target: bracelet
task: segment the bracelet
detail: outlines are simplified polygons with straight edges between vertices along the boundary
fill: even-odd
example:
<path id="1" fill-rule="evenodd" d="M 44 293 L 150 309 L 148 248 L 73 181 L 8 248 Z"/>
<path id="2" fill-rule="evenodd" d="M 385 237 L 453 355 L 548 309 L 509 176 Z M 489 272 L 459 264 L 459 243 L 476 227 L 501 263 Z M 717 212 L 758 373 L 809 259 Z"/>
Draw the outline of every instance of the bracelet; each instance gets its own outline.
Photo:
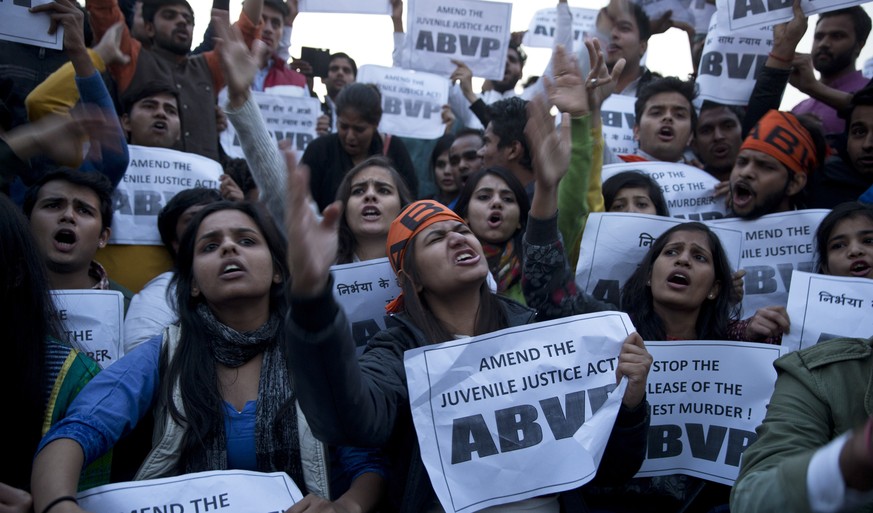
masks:
<path id="1" fill-rule="evenodd" d="M 773 51 L 769 52 L 768 56 L 774 59 L 783 63 L 789 64 L 793 62 L 793 59 L 789 59 L 776 55 Z"/>
<path id="2" fill-rule="evenodd" d="M 78 505 L 77 499 L 73 496 L 68 495 L 66 496 L 62 496 L 55 499 L 46 506 L 42 511 L 42 513 L 46 513 L 59 503 L 67 501 L 72 501 Z"/>

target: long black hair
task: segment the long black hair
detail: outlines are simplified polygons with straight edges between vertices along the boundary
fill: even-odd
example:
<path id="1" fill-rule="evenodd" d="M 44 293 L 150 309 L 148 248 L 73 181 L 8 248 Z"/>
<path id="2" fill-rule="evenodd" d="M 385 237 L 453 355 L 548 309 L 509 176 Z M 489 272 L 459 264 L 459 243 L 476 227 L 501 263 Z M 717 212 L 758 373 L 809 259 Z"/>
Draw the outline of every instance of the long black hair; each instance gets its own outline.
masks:
<path id="1" fill-rule="evenodd" d="M 816 272 L 820 274 L 830 274 L 828 263 L 828 242 L 835 227 L 841 220 L 861 217 L 865 217 L 873 223 L 873 205 L 853 201 L 839 204 L 832 209 L 823 219 L 819 225 L 816 232 Z"/>
<path id="2" fill-rule="evenodd" d="M 443 342 L 454 339 L 455 335 L 443 322 L 434 315 L 421 293 L 422 275 L 428 271 L 419 268 L 416 261 L 416 254 L 414 239 L 409 242 L 403 261 L 401 270 L 397 273 L 399 283 L 404 295 L 404 309 L 415 325 L 425 334 L 425 340 L 423 345 Z M 479 335 L 502 329 L 508 326 L 507 320 L 501 308 L 496 294 L 492 293 L 485 279 L 479 289 L 480 300 L 473 335 Z"/>
<path id="3" fill-rule="evenodd" d="M 370 167 L 377 167 L 386 170 L 392 178 L 400 200 L 400 211 L 407 206 L 413 199 L 405 180 L 395 169 L 391 160 L 381 155 L 369 157 L 351 169 L 343 178 L 337 190 L 336 199 L 342 202 L 344 210 L 339 222 L 337 263 L 341 264 L 353 262 L 357 245 L 356 237 L 352 232 L 345 215 L 345 208 L 351 196 L 351 190 L 352 180 L 361 172 Z"/>
<path id="4" fill-rule="evenodd" d="M 701 232 L 706 235 L 712 256 L 715 280 L 720 283 L 718 294 L 711 300 L 707 298 L 701 306 L 696 323 L 696 334 L 698 339 L 723 340 L 727 338 L 728 322 L 737 318 L 738 312 L 733 305 L 732 271 L 721 241 L 715 233 L 705 224 L 697 222 L 687 222 L 672 227 L 656 239 L 636 270 L 621 289 L 621 309 L 630 315 L 640 335 L 646 340 L 665 340 L 667 336 L 663 321 L 655 311 L 653 297 L 649 283 L 652 270 L 655 261 L 665 248 L 672 234 L 681 231 Z"/>
<path id="5" fill-rule="evenodd" d="M 5 195 L 0 194 L 0 269 L 0 288 L 2 295 L 0 314 L 9 352 L 6 356 L 13 364 L 3 371 L 0 383 L 4 392 L 4 407 L 14 414 L 15 422 L 7 422 L 7 429 L 11 429 L 9 449 L 3 456 L 3 463 L 0 467 L 0 482 L 26 490 L 30 490 L 30 472 L 33 456 L 41 438 L 46 402 L 46 339 L 50 337 L 58 338 L 62 332 L 60 320 L 49 291 L 50 286 L 44 264 L 33 237 L 28 223 L 20 209 Z"/>
<path id="6" fill-rule="evenodd" d="M 523 185 L 513 173 L 505 168 L 497 166 L 493 166 L 478 171 L 469 177 L 459 195 L 454 211 L 461 217 L 468 220 L 469 205 L 478 184 L 485 176 L 490 175 L 496 176 L 505 182 L 514 195 L 519 209 L 519 221 L 520 227 L 513 233 L 512 238 L 517 256 L 522 257 L 522 239 L 526 228 L 530 206 L 530 202 Z"/>
<path id="7" fill-rule="evenodd" d="M 194 216 L 181 238 L 177 260 L 177 271 L 173 279 L 176 289 L 176 302 L 179 312 L 180 337 L 174 356 L 167 367 L 166 362 L 167 355 L 162 355 L 162 369 L 166 368 L 166 373 L 162 380 L 162 395 L 171 415 L 179 424 L 188 424 L 182 444 L 182 456 L 179 460 L 181 466 L 192 454 L 204 451 L 205 442 L 222 428 L 222 415 L 216 413 L 224 410 L 213 357 L 206 341 L 208 337 L 205 325 L 196 311 L 199 305 L 207 300 L 201 295 L 193 296 L 194 273 L 193 264 L 197 231 L 204 219 L 217 212 L 227 210 L 237 210 L 251 218 L 261 231 L 272 256 L 273 271 L 282 275 L 282 283 L 272 283 L 270 291 L 270 312 L 279 315 L 280 323 L 289 305 L 284 290 L 289 274 L 286 262 L 286 246 L 273 220 L 261 204 L 246 201 L 238 202 L 220 201 L 207 205 Z M 177 409 L 173 398 L 174 385 L 178 382 L 185 415 Z M 285 331 L 280 326 L 279 337 Z"/>

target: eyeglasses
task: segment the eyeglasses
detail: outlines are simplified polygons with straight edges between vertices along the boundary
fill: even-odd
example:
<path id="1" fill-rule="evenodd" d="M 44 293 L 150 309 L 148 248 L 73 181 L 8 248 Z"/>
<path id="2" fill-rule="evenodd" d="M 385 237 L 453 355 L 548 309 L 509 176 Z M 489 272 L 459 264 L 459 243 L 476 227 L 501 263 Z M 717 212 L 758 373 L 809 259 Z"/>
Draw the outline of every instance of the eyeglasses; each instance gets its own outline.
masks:
<path id="1" fill-rule="evenodd" d="M 449 163 L 452 165 L 458 165 L 462 160 L 477 160 L 481 158 L 476 150 L 470 150 L 458 155 L 451 155 L 449 158 Z"/>

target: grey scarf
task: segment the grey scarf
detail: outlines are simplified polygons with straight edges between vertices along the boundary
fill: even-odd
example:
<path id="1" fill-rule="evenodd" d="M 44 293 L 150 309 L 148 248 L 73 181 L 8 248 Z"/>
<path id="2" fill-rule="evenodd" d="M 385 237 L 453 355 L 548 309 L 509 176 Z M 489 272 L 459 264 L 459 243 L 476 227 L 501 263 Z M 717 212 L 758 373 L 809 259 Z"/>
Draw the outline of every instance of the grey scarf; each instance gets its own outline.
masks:
<path id="1" fill-rule="evenodd" d="M 277 315 L 272 315 L 266 324 L 251 332 L 239 332 L 219 322 L 206 305 L 201 303 L 196 310 L 206 328 L 209 346 L 215 360 L 223 365 L 232 368 L 239 367 L 260 353 L 264 354 L 260 377 L 256 416 L 255 434 L 258 470 L 266 472 L 284 471 L 291 477 L 305 495 L 305 484 L 300 457 L 298 428 L 294 395 L 278 340 L 280 323 Z M 217 423 L 218 429 L 211 441 L 206 441 L 207 451 L 186 465 L 186 473 L 227 468 L 226 440 L 223 419 Z"/>

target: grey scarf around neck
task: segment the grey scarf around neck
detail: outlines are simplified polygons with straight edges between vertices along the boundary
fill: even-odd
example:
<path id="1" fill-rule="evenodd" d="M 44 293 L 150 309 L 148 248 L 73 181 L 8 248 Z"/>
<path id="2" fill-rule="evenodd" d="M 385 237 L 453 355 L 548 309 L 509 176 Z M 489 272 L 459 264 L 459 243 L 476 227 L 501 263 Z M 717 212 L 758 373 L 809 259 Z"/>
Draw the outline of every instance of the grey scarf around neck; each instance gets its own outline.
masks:
<path id="1" fill-rule="evenodd" d="M 249 332 L 239 332 L 221 323 L 204 303 L 197 307 L 197 313 L 206 328 L 209 347 L 216 361 L 230 368 L 239 367 L 259 354 L 264 353 L 261 369 L 255 423 L 255 436 L 258 470 L 266 472 L 284 471 L 291 477 L 304 494 L 306 489 L 301 462 L 295 398 L 278 340 L 280 324 L 278 315 L 273 314 L 267 322 L 256 330 Z M 227 469 L 226 438 L 223 419 L 217 425 L 219 430 L 211 441 L 206 442 L 207 450 L 188 464 L 186 472 Z"/>

